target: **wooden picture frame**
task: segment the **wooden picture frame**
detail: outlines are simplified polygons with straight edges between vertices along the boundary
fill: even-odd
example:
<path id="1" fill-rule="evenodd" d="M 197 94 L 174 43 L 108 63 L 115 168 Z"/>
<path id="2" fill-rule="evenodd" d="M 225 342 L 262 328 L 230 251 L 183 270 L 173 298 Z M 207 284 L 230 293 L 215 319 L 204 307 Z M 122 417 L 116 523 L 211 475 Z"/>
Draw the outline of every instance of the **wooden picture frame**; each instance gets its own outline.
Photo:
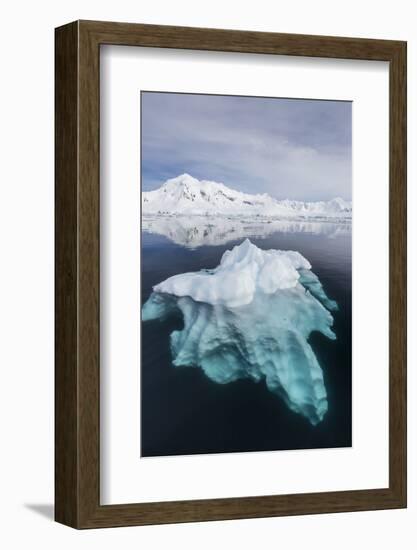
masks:
<path id="1" fill-rule="evenodd" d="M 55 521 L 77 528 L 91 528 L 276 516 L 401 508 L 406 507 L 406 42 L 392 41 L 148 25 L 85 21 L 77 21 L 56 29 L 56 270 L 56 323 L 55 418 L 56 480 Z M 390 203 L 389 224 L 390 238 L 389 249 L 389 488 L 316 493 L 114 505 L 100 505 L 99 490 L 100 485 L 99 448 L 100 443 L 99 264 L 99 64 L 100 46 L 106 44 L 298 56 L 389 61 L 390 105 L 389 152 Z"/>

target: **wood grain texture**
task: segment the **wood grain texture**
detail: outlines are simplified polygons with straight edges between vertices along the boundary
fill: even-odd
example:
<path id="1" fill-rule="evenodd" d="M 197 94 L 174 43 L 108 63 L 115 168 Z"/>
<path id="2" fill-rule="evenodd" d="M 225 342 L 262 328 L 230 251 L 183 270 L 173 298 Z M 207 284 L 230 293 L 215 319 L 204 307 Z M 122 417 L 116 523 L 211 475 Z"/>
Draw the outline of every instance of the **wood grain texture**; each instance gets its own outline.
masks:
<path id="1" fill-rule="evenodd" d="M 406 505 L 406 483 L 407 433 L 406 429 L 407 397 L 406 384 L 407 344 L 406 340 L 407 334 L 407 188 L 406 184 L 407 174 L 407 99 L 406 76 L 407 66 L 406 43 L 396 49 L 390 62 L 390 160 L 390 175 L 389 206 L 390 210 L 389 239 L 389 359 L 390 392 L 389 397 L 389 465 L 390 487 Z"/>
<path id="2" fill-rule="evenodd" d="M 88 528 L 213 520 L 399 508 L 406 507 L 406 46 L 405 42 L 360 39 L 116 23 L 79 21 L 56 29 L 56 520 L 76 528 Z M 101 44 L 111 44 L 204 50 L 389 61 L 390 65 L 390 299 L 389 431 L 389 488 L 383 489 L 322 493 L 116 505 L 100 506 L 100 408 L 99 305 L 100 301 L 99 250 L 100 161 L 99 156 L 99 53 Z"/>
<path id="3" fill-rule="evenodd" d="M 77 117 L 78 105 L 78 46 L 78 25 L 74 23 L 67 26 L 64 32 L 56 32 L 55 73 L 55 207 L 55 516 L 56 520 L 69 525 L 78 524 L 77 509 L 79 500 L 78 491 L 78 472 L 77 449 L 79 444 L 77 423 L 78 399 L 77 386 L 78 382 L 77 295 L 77 243 L 78 239 L 77 210 L 78 167 L 77 163 L 78 137 Z"/>

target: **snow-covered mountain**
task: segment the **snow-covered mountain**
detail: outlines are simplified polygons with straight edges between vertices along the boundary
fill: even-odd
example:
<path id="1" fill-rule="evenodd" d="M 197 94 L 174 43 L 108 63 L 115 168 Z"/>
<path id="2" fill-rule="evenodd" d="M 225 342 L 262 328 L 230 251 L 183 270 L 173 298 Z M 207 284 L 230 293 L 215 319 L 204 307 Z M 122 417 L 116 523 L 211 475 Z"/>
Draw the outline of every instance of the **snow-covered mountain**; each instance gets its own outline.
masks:
<path id="1" fill-rule="evenodd" d="M 267 194 L 248 194 L 237 191 L 217 182 L 196 179 L 186 173 L 168 180 L 159 188 L 148 192 L 142 192 L 142 214 L 147 215 L 167 215 L 228 216 L 251 216 L 285 218 L 351 218 L 352 212 L 352 203 L 337 197 L 329 201 L 307 202 L 288 200 L 277 200 Z"/>

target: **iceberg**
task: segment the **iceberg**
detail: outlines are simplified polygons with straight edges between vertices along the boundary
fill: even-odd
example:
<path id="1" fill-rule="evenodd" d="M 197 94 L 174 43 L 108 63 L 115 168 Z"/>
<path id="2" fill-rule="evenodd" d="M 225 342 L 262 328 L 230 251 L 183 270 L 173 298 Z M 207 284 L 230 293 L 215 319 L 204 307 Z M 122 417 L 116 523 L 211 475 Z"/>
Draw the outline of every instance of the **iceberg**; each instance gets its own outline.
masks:
<path id="1" fill-rule="evenodd" d="M 227 250 L 223 255 L 217 268 L 210 270 L 205 270 L 195 273 L 187 273 L 176 275 L 157 285 L 152 289 L 157 292 L 178 296 L 188 296 L 199 302 L 205 302 L 213 305 L 220 304 L 232 307 L 236 307 L 250 303 L 257 291 L 267 294 L 272 294 L 281 289 L 292 288 L 296 286 L 300 275 L 298 269 L 310 270 L 311 265 L 299 252 L 274 250 L 263 251 L 246 239 L 241 245 L 234 247 L 231 251 Z"/>
<path id="2" fill-rule="evenodd" d="M 333 319 L 331 312 L 337 310 L 337 303 L 328 298 L 318 278 L 311 270 L 311 264 L 296 251 L 261 250 L 248 240 L 224 253 L 218 268 L 174 276 L 155 286 L 142 311 L 142 321 L 163 321 L 172 315 L 180 315 L 183 321 L 183 328 L 172 332 L 169 339 L 174 367 L 200 367 L 213 382 L 224 384 L 245 378 L 258 382 L 264 380 L 268 390 L 283 399 L 291 410 L 303 416 L 313 425 L 320 423 L 328 409 L 327 395 L 322 369 L 309 342 L 310 333 L 317 331 L 333 341 L 336 337 L 332 329 Z"/>

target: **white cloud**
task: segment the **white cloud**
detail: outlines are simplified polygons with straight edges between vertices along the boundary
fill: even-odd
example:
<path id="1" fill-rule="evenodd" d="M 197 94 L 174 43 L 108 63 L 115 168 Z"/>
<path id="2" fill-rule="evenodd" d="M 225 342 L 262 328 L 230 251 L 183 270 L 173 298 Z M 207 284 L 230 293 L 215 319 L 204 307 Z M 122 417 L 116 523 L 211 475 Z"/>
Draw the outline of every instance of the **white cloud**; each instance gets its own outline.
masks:
<path id="1" fill-rule="evenodd" d="M 328 199 L 337 196 L 347 199 L 351 198 L 351 125 L 350 104 L 342 102 L 241 98 L 218 96 L 148 93 L 142 96 L 142 129 L 143 179 L 146 188 L 157 186 L 160 178 L 176 176 L 180 172 L 188 172 L 199 178 L 217 180 L 237 189 L 249 192 L 266 192 L 278 198 L 291 198 L 303 200 Z"/>

